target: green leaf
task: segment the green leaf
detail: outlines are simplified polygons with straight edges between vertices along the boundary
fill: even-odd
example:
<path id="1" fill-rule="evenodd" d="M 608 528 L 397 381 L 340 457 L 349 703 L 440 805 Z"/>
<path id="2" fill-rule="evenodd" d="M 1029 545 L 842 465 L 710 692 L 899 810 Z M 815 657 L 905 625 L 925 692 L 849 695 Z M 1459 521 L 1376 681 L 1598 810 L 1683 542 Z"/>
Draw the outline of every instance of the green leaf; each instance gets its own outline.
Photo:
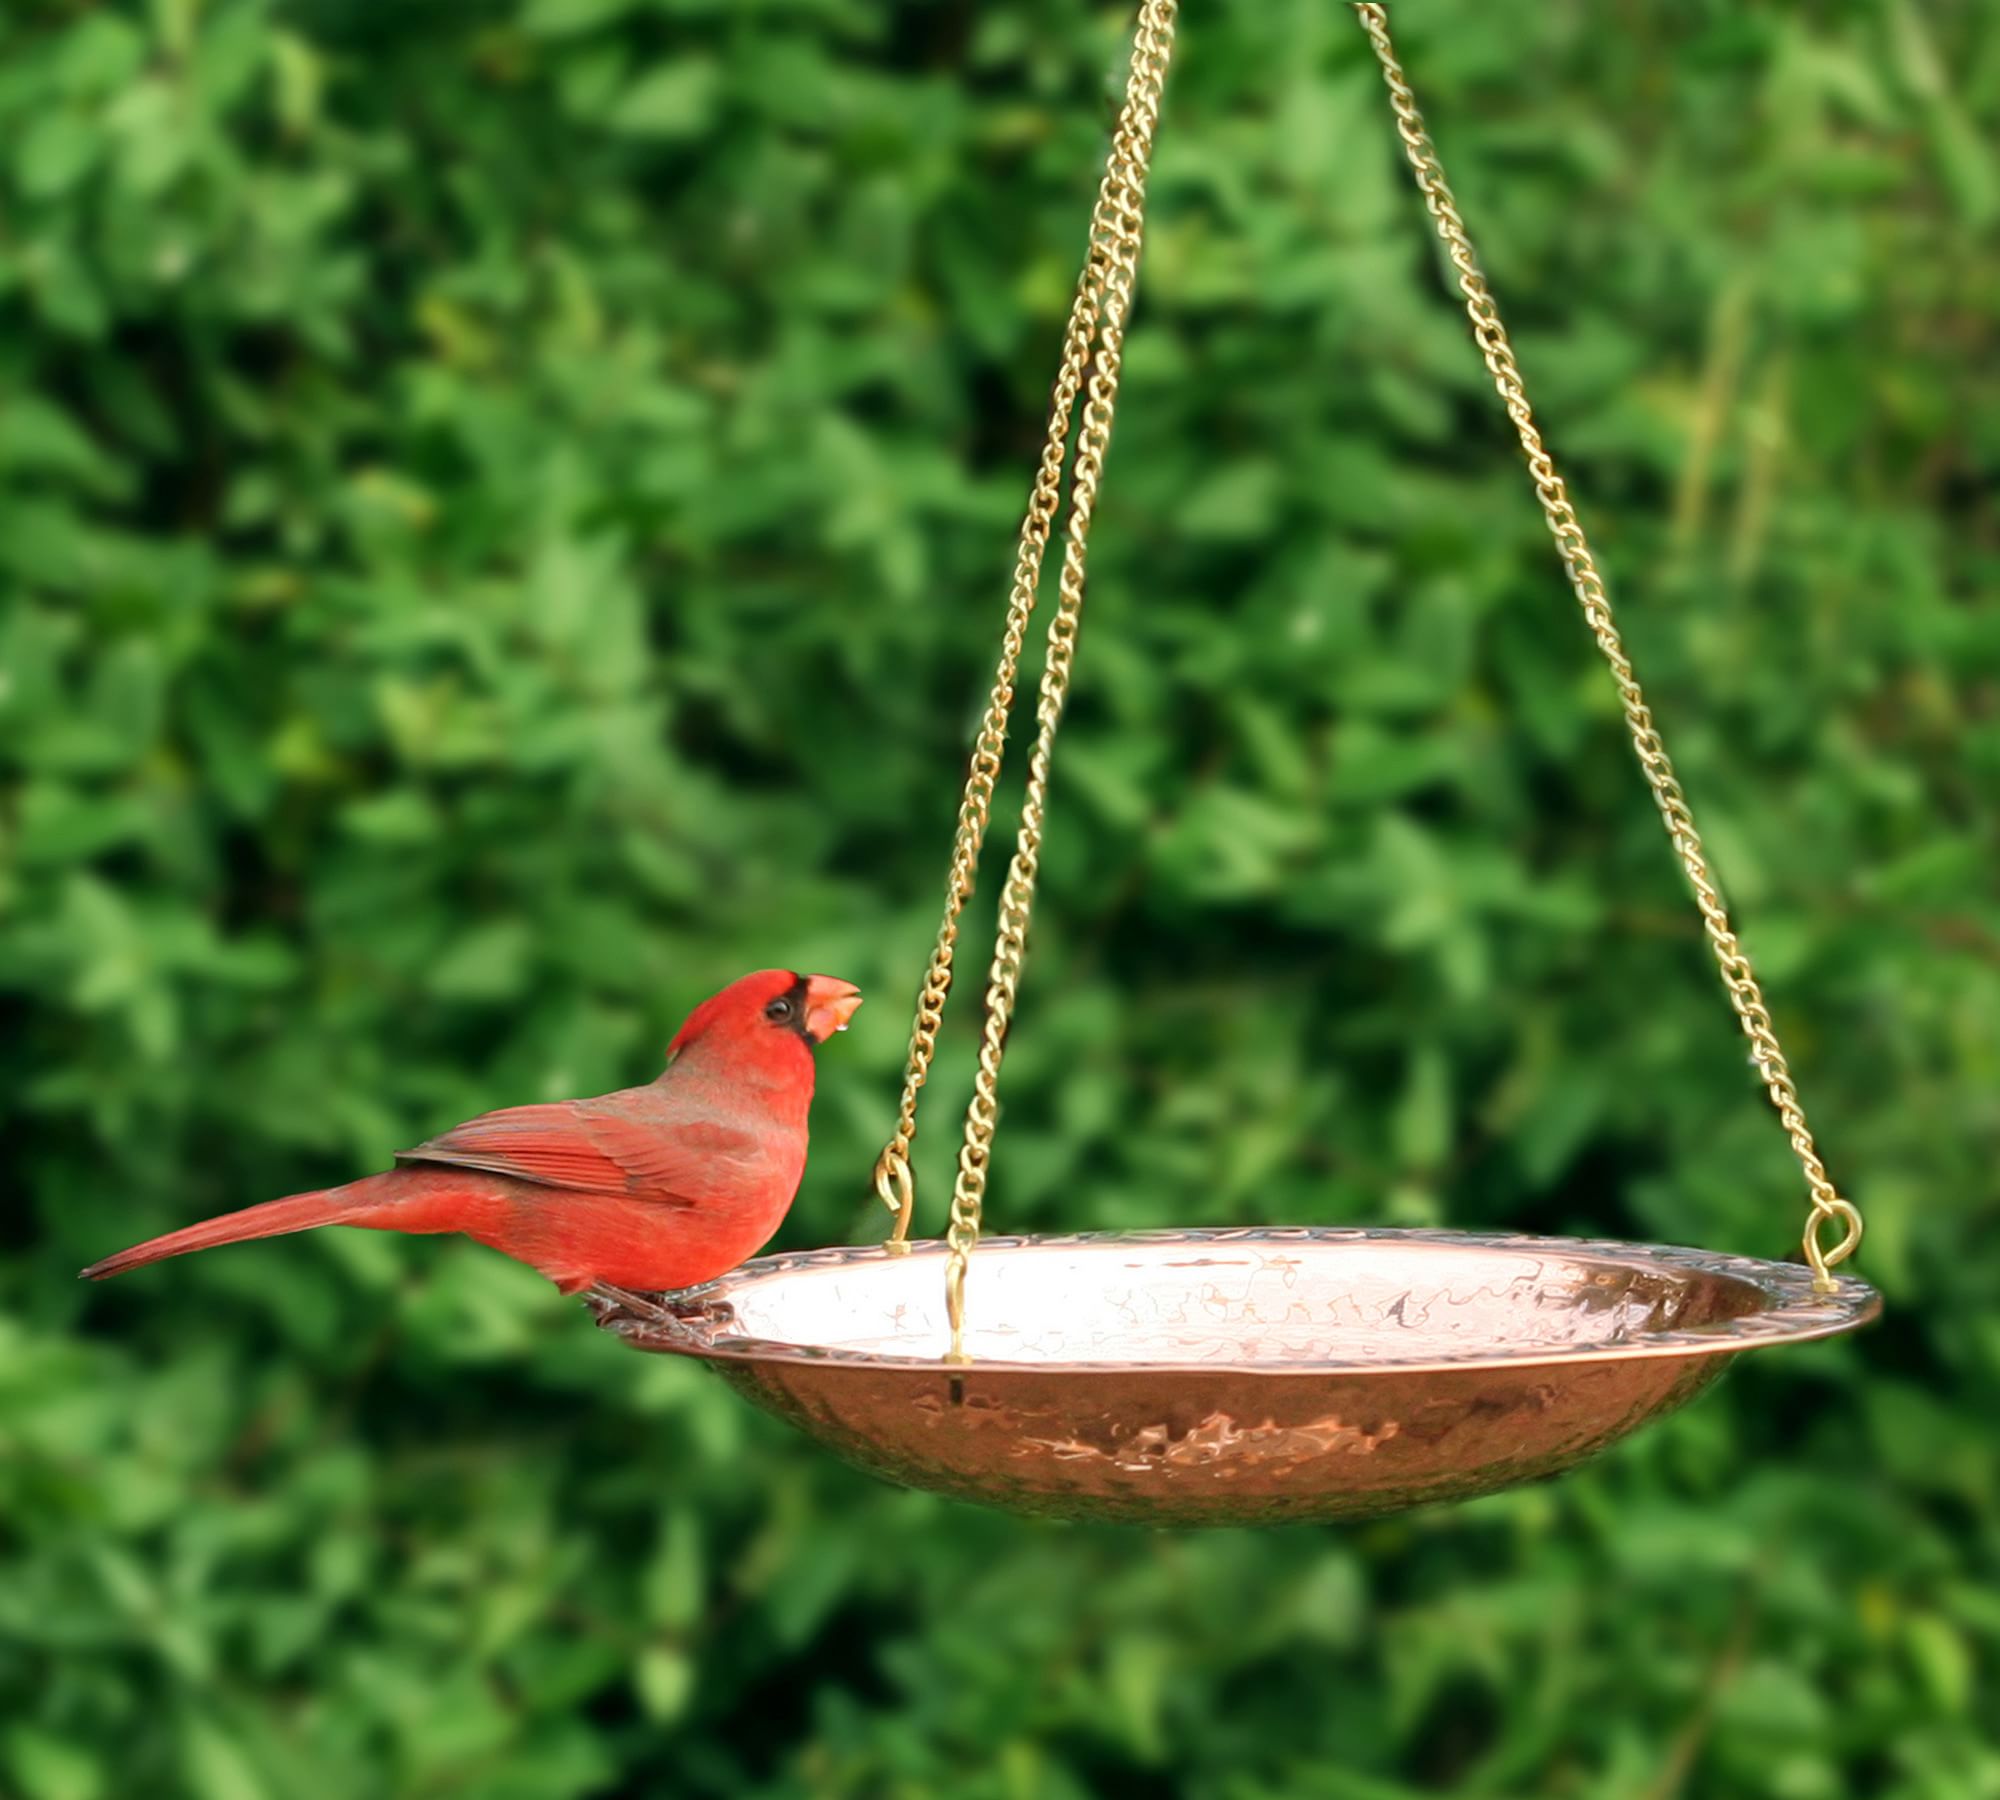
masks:
<path id="1" fill-rule="evenodd" d="M 217 1723 L 196 1714 L 187 1718 L 183 1730 L 182 1769 L 190 1790 L 216 1800 L 264 1800 L 272 1792 L 260 1779 L 241 1746 Z"/>
<path id="2" fill-rule="evenodd" d="M 96 164 L 103 144 L 98 130 L 81 115 L 57 106 L 44 111 L 31 123 L 21 141 L 15 159 L 15 174 L 23 193 L 32 199 L 48 199 L 62 194 L 82 180 Z"/>
<path id="3" fill-rule="evenodd" d="M 1434 1168 L 1445 1159 L 1453 1134 L 1453 1113 L 1447 1062 L 1440 1048 L 1432 1044 L 1418 1048 L 1410 1059 L 1404 1090 L 1394 1116 L 1394 1144 L 1403 1166 L 1420 1169 Z"/>
<path id="4" fill-rule="evenodd" d="M 679 1719 L 687 1712 L 696 1684 L 696 1665 L 684 1652 L 663 1646 L 651 1646 L 641 1653 L 635 1671 L 635 1682 L 642 1705 L 649 1718 L 664 1723 Z"/>
<path id="5" fill-rule="evenodd" d="M 95 1800 L 107 1790 L 102 1764 L 86 1747 L 71 1742 L 31 1724 L 21 1723 L 9 1727 L 0 1741 L 0 1752 L 24 1800 Z"/>
<path id="6" fill-rule="evenodd" d="M 582 34 L 624 17 L 635 10 L 640 0 L 529 0 L 520 17 L 523 29 L 533 34 L 552 38 Z"/>
<path id="7" fill-rule="evenodd" d="M 522 991 L 533 943 L 524 923 L 504 919 L 464 932 L 431 966 L 425 979 L 428 990 L 439 998 L 468 1001 L 506 1000 Z"/>
<path id="8" fill-rule="evenodd" d="M 694 137 L 708 127 L 719 102 L 720 75 L 717 65 L 708 58 L 686 57 L 653 69 L 640 76 L 613 105 L 605 123 L 613 130 L 627 135 L 675 140 Z"/>

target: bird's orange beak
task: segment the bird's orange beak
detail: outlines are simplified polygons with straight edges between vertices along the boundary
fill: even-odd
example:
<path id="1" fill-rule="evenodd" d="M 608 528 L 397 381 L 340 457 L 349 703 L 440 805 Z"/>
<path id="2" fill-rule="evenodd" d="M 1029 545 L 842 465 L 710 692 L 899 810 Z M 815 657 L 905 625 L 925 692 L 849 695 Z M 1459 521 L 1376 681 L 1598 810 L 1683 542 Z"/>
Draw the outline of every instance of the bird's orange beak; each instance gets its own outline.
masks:
<path id="1" fill-rule="evenodd" d="M 864 999 L 857 987 L 846 981 L 826 975 L 815 975 L 807 979 L 805 1029 L 809 1038 L 816 1044 L 824 1041 L 835 1032 L 844 1030 Z"/>

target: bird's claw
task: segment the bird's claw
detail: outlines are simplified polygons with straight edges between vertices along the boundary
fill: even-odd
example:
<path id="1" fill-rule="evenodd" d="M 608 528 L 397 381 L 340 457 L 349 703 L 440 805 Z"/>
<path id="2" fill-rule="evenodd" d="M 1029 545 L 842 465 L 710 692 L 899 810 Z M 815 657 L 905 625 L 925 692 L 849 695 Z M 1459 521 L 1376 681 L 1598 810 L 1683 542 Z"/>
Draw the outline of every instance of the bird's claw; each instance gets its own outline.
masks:
<path id="1" fill-rule="evenodd" d="M 595 1314 L 600 1325 L 621 1313 L 640 1319 L 656 1322 L 673 1322 L 677 1316 L 653 1298 L 601 1280 L 584 1291 L 583 1298 Z"/>

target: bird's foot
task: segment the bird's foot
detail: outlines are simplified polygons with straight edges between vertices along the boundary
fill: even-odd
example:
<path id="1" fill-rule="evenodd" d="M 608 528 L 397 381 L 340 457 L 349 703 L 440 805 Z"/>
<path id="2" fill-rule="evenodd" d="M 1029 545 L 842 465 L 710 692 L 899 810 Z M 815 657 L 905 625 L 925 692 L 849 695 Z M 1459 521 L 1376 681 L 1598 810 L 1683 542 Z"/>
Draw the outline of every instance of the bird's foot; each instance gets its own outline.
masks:
<path id="1" fill-rule="evenodd" d="M 654 1298 L 608 1282 L 598 1281 L 584 1291 L 583 1297 L 596 1314 L 600 1325 L 613 1314 L 621 1312 L 636 1318 L 658 1322 L 672 1322 L 677 1316 Z"/>

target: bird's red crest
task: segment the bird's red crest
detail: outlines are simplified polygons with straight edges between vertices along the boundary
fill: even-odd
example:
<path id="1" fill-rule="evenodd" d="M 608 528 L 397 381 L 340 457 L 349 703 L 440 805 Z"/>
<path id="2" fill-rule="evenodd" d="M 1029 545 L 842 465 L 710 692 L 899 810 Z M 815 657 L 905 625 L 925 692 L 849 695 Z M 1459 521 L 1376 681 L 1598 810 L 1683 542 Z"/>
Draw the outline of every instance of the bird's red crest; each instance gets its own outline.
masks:
<path id="1" fill-rule="evenodd" d="M 801 979 L 793 971 L 772 969 L 748 973 L 704 1001 L 691 1012 L 667 1047 L 670 1058 L 715 1028 L 745 1025 L 758 1018 L 765 1007 L 786 995 Z"/>
<path id="2" fill-rule="evenodd" d="M 858 989 L 842 979 L 823 975 L 804 975 L 788 970 L 762 970 L 742 977 L 694 1009 L 668 1046 L 670 1060 L 695 1043 L 720 1038 L 752 1042 L 775 1028 L 809 1048 L 845 1026 L 862 999 Z"/>

